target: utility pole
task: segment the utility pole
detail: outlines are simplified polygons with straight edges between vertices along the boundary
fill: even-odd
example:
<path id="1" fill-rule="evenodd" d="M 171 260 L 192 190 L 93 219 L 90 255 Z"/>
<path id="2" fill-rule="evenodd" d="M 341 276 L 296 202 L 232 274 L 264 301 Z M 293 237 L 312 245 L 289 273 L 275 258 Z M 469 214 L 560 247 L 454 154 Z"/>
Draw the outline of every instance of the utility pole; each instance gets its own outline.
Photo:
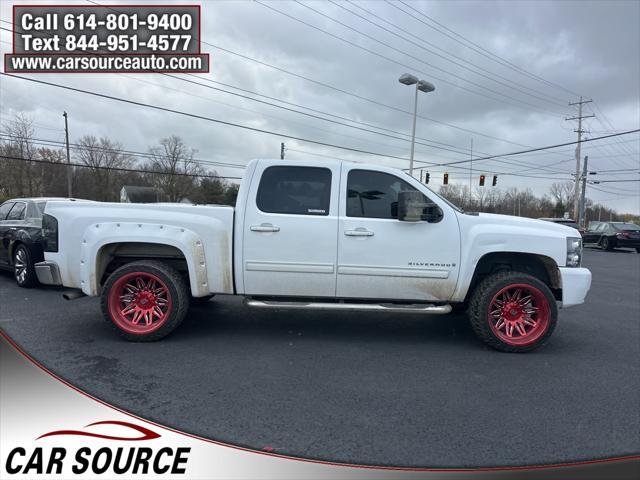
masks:
<path id="1" fill-rule="evenodd" d="M 67 164 L 67 183 L 68 193 L 67 191 L 68 198 L 73 198 L 72 191 L 72 171 L 70 163 L 69 135 L 68 132 L 68 116 L 66 111 L 64 111 L 63 115 L 65 123 L 66 150 Z"/>
<path id="2" fill-rule="evenodd" d="M 582 120 L 586 118 L 596 117 L 592 114 L 583 116 L 582 109 L 583 104 L 592 102 L 592 100 L 583 100 L 583 96 L 580 96 L 580 101 L 578 102 L 569 103 L 569 106 L 573 106 L 578 105 L 578 116 L 574 117 L 569 117 L 564 120 L 568 121 L 573 120 L 578 120 L 578 129 L 573 131 L 578 133 L 577 143 L 575 152 L 576 164 L 576 171 L 574 195 L 574 219 L 579 218 L 579 199 L 580 191 L 579 187 L 580 173 L 581 145 L 583 129 L 582 131 Z"/>
<path id="3" fill-rule="evenodd" d="M 580 208 L 578 222 L 579 226 L 585 227 L 586 223 L 585 216 L 585 201 L 586 187 L 588 172 L 587 168 L 588 164 L 588 156 L 584 156 L 584 160 L 582 176 L 582 186 L 580 202 Z"/>
<path id="4" fill-rule="evenodd" d="M 284 160 L 285 154 L 285 143 L 283 142 L 281 142 L 281 146 L 280 155 L 281 160 Z"/>

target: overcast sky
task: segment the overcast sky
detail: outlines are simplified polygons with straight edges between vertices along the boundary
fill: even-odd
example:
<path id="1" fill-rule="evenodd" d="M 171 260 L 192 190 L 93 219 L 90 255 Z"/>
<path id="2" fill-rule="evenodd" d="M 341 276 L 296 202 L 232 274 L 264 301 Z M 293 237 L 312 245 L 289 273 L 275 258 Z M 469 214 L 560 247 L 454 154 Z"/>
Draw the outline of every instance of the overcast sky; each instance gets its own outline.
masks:
<path id="1" fill-rule="evenodd" d="M 405 71 L 435 84 L 435 92 L 420 95 L 417 136 L 424 145 L 416 145 L 416 160 L 438 164 L 468 159 L 472 141 L 474 158 L 576 140 L 576 123 L 563 118 L 577 114 L 576 107 L 567 106 L 582 95 L 595 101 L 585 106 L 585 113 L 597 116 L 584 122 L 588 138 L 640 127 L 640 1 L 506 1 L 398 2 L 394 1 L 298 2 L 202 1 L 202 51 L 211 54 L 211 73 L 183 77 L 209 86 L 244 93 L 207 80 L 211 80 L 292 103 L 284 106 L 358 127 L 335 124 L 158 74 L 35 74 L 31 77 L 105 93 L 249 126 L 329 143 L 409 159 L 413 91 L 396 80 Z M 87 134 L 106 136 L 121 143 L 127 149 L 145 151 L 163 137 L 176 133 L 197 151 L 197 158 L 242 164 L 255 157 L 278 157 L 281 140 L 287 144 L 287 158 L 324 158 L 313 154 L 408 168 L 408 161 L 341 150 L 120 103 L 2 76 L 0 80 L 1 121 L 5 122 L 19 111 L 33 117 L 38 138 L 64 140 L 62 110 L 68 111 L 71 141 Z M 498 187 L 531 187 L 537 195 L 546 193 L 551 182 L 571 179 L 570 172 L 575 171 L 574 146 L 539 153 L 473 162 L 473 185 L 481 174 L 499 173 Z M 583 155 L 589 155 L 589 165 L 595 171 L 632 169 L 636 171 L 599 173 L 599 180 L 640 179 L 640 134 L 583 144 Z M 624 211 L 640 214 L 640 182 L 604 183 L 588 188 L 588 197 Z M 431 187 L 438 187 L 446 170 L 452 183 L 469 183 L 469 163 L 425 168 L 431 173 Z M 11 1 L 0 1 L 0 20 L 11 22 Z M 10 51 L 11 33 L 0 29 L 0 51 Z M 241 176 L 243 169 L 214 167 L 220 175 Z M 504 175 L 511 172 L 548 178 Z M 357 128 L 376 131 L 397 138 L 371 133 Z M 246 57 L 278 67 L 274 69 Z M 308 25 L 327 31 L 337 39 Z"/>

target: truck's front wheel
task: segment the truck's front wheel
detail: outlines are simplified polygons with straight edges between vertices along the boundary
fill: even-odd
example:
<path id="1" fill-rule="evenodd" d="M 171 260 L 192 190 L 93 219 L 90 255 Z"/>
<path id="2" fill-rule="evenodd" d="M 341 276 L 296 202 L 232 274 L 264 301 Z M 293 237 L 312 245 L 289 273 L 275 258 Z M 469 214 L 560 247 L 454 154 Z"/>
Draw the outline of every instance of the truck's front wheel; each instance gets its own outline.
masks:
<path id="1" fill-rule="evenodd" d="M 131 341 L 152 341 L 159 340 L 173 331 L 184 320 L 189 304 L 189 298 L 186 286 L 179 272 L 167 264 L 156 261 L 135 261 L 120 267 L 109 276 L 102 290 L 101 305 L 105 319 L 113 325 L 123 337 Z"/>
<path id="2" fill-rule="evenodd" d="M 528 352 L 541 347 L 551 335 L 557 323 L 557 306 L 554 296 L 547 285 L 533 276 L 518 272 L 502 272 L 490 276 L 481 282 L 473 293 L 469 311 L 470 322 L 477 335 L 487 344 L 496 349 L 507 352 Z"/>

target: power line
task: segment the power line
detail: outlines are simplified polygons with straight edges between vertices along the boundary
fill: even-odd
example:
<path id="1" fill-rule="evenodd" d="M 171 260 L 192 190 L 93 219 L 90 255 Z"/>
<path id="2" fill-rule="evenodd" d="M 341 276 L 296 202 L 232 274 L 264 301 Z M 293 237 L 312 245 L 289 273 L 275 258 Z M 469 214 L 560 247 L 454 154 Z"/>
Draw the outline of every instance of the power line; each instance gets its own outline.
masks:
<path id="1" fill-rule="evenodd" d="M 484 169 L 472 169 L 473 172 L 480 173 L 480 172 L 492 175 L 509 176 L 515 176 L 527 178 L 535 178 L 549 180 L 557 180 L 559 177 L 552 177 L 536 175 L 528 175 L 506 172 L 494 171 L 486 168 Z M 348 162 L 359 163 L 355 161 L 338 157 L 331 155 L 322 154 L 299 149 L 291 148 L 287 147 L 287 151 L 291 151 L 305 154 L 315 156 L 328 158 L 336 160 L 340 160 Z M 465 167 L 457 166 L 453 166 L 450 168 L 455 168 L 464 171 L 459 173 L 464 173 L 470 171 Z M 446 173 L 446 170 L 435 170 L 429 167 L 429 173 Z M 450 179 L 454 178 L 450 173 Z M 565 174 L 564 172 L 560 172 Z"/>
<path id="2" fill-rule="evenodd" d="M 131 100 L 81 89 L 53 83 L 0 72 L 0 75 L 46 85 L 108 99 L 167 112 L 204 120 L 266 134 L 283 137 L 310 143 L 354 152 L 383 157 L 399 159 L 406 162 L 407 158 L 378 153 L 344 146 L 336 145 L 318 141 L 243 125 L 203 116 L 180 111 L 159 106 Z M 575 142 L 569 142 L 545 147 L 540 147 L 522 151 L 477 158 L 473 160 L 487 160 L 500 157 L 520 154 L 560 147 L 574 144 Z M 629 134 L 638 132 L 640 129 L 588 139 L 583 142 L 587 142 Z M 462 160 L 460 161 L 437 164 L 432 162 L 418 161 L 424 165 L 442 166 L 446 166 L 469 162 L 469 160 Z M 500 174 L 507 175 L 507 173 L 501 173 Z"/>
<path id="3" fill-rule="evenodd" d="M 125 75 L 122 75 L 133 80 L 177 92 L 186 95 L 198 98 L 238 110 L 249 112 L 265 117 L 277 119 L 277 120 L 314 129 L 316 131 L 326 132 L 330 134 L 357 140 L 369 144 L 374 144 L 398 150 L 404 148 L 399 145 L 395 145 L 372 140 L 363 137 L 346 134 L 323 128 L 310 124 L 274 115 L 228 103 L 222 102 L 209 97 L 199 95 L 166 85 L 156 83 Z M 420 144 L 434 149 L 443 150 L 442 148 L 429 144 L 418 142 Z M 437 155 L 447 158 L 455 158 L 440 153 Z M 409 142 L 409 140 L 397 136 L 398 140 Z M 195 82 L 196 84 L 206 88 L 210 86 Z M 183 80 L 182 78 L 176 77 L 175 80 Z M 379 134 L 378 132 L 372 131 L 370 133 Z M 405 135 L 404 133 L 398 132 L 399 135 Z M 451 151 L 455 153 L 454 149 L 447 149 Z M 227 92 L 233 95 L 235 92 Z M 418 151 L 425 153 L 423 149 Z M 255 100 L 248 97 L 246 98 L 250 100 Z M 273 106 L 279 108 L 278 104 Z M 322 116 L 317 118 L 322 120 Z M 437 144 L 442 142 L 433 142 Z M 345 126 L 351 127 L 349 124 Z"/>
<path id="4" fill-rule="evenodd" d="M 74 143 L 70 143 L 70 148 L 75 151 L 103 151 L 128 154 L 139 156 L 143 158 L 152 159 L 155 157 L 166 158 L 171 158 L 166 155 L 122 149 L 116 149 L 104 147 L 97 145 L 89 145 Z M 26 138 L 14 135 L 0 133 L 0 138 L 4 137 L 12 139 L 25 140 L 36 145 L 58 148 L 62 148 L 66 143 L 54 140 L 35 138 Z M 522 175 L 517 173 L 505 172 L 497 172 L 486 169 L 476 169 L 475 172 L 481 172 L 505 176 L 516 176 L 530 178 L 553 179 L 558 177 L 552 177 L 533 175 Z M 350 162 L 359 163 L 358 161 L 346 159 L 333 155 L 321 154 L 293 148 L 287 148 L 287 151 L 297 152 L 305 154 Z M 244 169 L 246 165 L 229 164 L 194 158 L 192 160 L 205 165 L 209 165 L 227 167 L 232 167 Z M 467 171 L 466 167 L 453 166 L 453 168 L 461 169 Z M 564 172 L 557 172 L 561 174 L 567 174 Z"/>
<path id="5" fill-rule="evenodd" d="M 511 152 L 503 154 L 499 154 L 472 159 L 476 161 L 488 160 L 501 157 L 510 156 L 539 151 L 552 149 L 565 146 L 577 144 L 579 141 L 573 141 L 559 144 L 529 149 L 515 152 Z M 590 142 L 599 140 L 609 138 L 640 132 L 640 129 L 636 129 L 613 134 L 581 140 L 583 143 Z M 446 166 L 470 162 L 469 161 L 471 160 L 467 159 L 454 162 L 445 163 L 434 165 L 437 166 Z"/>
<path id="6" fill-rule="evenodd" d="M 600 169 L 596 169 L 597 171 L 597 173 L 606 172 L 623 172 L 636 171 L 640 171 L 640 168 L 627 168 L 623 169 L 604 169 L 606 170 Z"/>
<path id="7" fill-rule="evenodd" d="M 205 116 L 181 111 L 169 108 L 114 96 L 82 89 L 40 80 L 24 77 L 17 75 L 0 72 L 1 75 L 41 84 L 107 99 L 176 114 L 207 121 L 223 125 L 231 126 L 251 131 L 300 141 L 324 146 L 339 149 L 388 158 L 392 158 L 407 161 L 407 158 L 375 152 L 339 145 L 319 141 L 293 135 L 249 126 Z M 431 164 L 431 162 L 424 162 L 422 163 Z"/>
<path id="8" fill-rule="evenodd" d="M 569 162 L 574 160 L 572 156 L 570 159 L 548 163 L 541 166 L 548 167 L 552 167 L 560 164 Z M 638 142 L 638 140 L 623 140 L 617 137 L 617 141 L 622 144 L 633 142 Z M 604 142 L 606 143 L 595 144 L 595 146 L 613 145 L 614 143 L 610 143 Z M 611 155 L 599 155 L 594 158 L 598 159 L 603 158 L 607 158 Z M 527 168 L 516 172 L 519 173 L 529 171 L 536 168 Z M 535 152 L 527 155 L 537 155 L 544 154 L 545 152 Z M 616 133 L 621 133 L 620 131 Z"/>
<path id="9" fill-rule="evenodd" d="M 366 97 L 321 81 L 310 78 L 283 68 L 225 48 L 215 44 L 202 40 L 202 43 L 221 51 L 275 70 L 300 79 L 353 97 L 385 108 L 413 116 L 413 112 Z M 466 128 L 419 114 L 417 117 L 421 119 L 461 131 L 486 138 L 523 147 L 528 147 L 530 146 L 514 142 L 509 140 Z M 232 88 L 243 90 L 236 87 L 226 85 Z"/>
<path id="10" fill-rule="evenodd" d="M 202 43 L 234 56 L 268 67 L 286 74 L 353 97 L 380 106 L 408 115 L 413 116 L 413 112 L 369 98 L 311 78 L 237 52 L 233 51 L 212 43 L 202 40 Z M 422 115 L 416 115 L 421 119 L 461 131 L 486 138 L 522 147 L 529 148 L 530 146 L 470 129 Z M 286 101 L 255 92 L 248 91 L 241 88 L 204 78 L 203 80 L 210 82 L 219 84 L 242 91 L 278 101 L 287 104 L 292 103 Z M 452 145 L 437 141 L 420 137 L 416 138 L 434 143 L 454 147 Z M 383 130 L 389 130 L 382 127 L 376 126 L 371 127 Z M 342 118 L 338 116 L 324 112 L 322 114 Z M 298 107 L 313 111 L 315 110 L 304 106 Z M 0 29 L 11 32 L 11 30 L 0 26 Z M 11 22 L 0 19 L 1 22 L 11 24 Z M 86 0 L 93 4 L 100 5 L 96 2 Z M 347 120 L 355 123 L 355 120 L 343 118 Z M 408 134 L 398 133 L 407 136 Z M 298 106 L 296 103 L 291 105 Z"/>
<path id="11" fill-rule="evenodd" d="M 1 159 L 16 161 L 32 162 L 42 164 L 50 164 L 60 166 L 69 166 L 81 168 L 87 168 L 95 170 L 121 171 L 131 173 L 157 174 L 161 175 L 180 176 L 199 178 L 239 179 L 242 179 L 243 177 L 224 176 L 208 174 L 190 174 L 178 172 L 166 172 L 153 170 L 135 169 L 122 167 L 92 166 L 76 163 L 64 163 L 40 159 L 30 159 L 22 157 L 16 157 L 4 155 L 0 155 Z"/>
<path id="12" fill-rule="evenodd" d="M 117 153 L 128 154 L 150 159 L 157 158 L 173 158 L 167 155 L 129 150 L 122 148 L 111 148 L 98 145 L 89 145 L 78 143 L 69 143 L 70 149 L 78 151 L 97 151 Z M 66 143 L 61 141 L 37 138 L 27 138 L 12 134 L 0 133 L 0 137 L 6 137 L 19 140 L 25 140 L 37 145 L 62 148 Z M 193 161 L 207 165 L 224 167 L 245 169 L 247 165 L 219 162 L 196 158 L 192 158 Z"/>
<path id="13" fill-rule="evenodd" d="M 215 90 L 240 97 L 257 102 L 296 113 L 312 117 L 321 120 L 334 123 L 348 127 L 391 138 L 397 139 L 402 141 L 409 142 L 410 140 L 394 136 L 381 133 L 347 124 L 304 112 L 292 109 L 286 107 L 250 97 L 226 90 L 214 87 L 190 80 L 165 73 L 162 73 L 162 75 L 173 78 L 177 80 L 199 85 L 203 87 Z M 449 148 L 440 147 L 426 143 L 416 142 L 421 145 L 431 148 L 449 151 L 460 154 L 464 154 L 464 152 Z M 428 140 L 436 144 L 446 145 L 455 148 L 455 146 L 441 142 Z M 348 121 L 367 125 L 369 124 L 349 119 L 345 119 Z M 325 112 L 320 112 L 326 115 L 336 116 Z M 90 0 L 86 0 L 92 3 L 98 5 L 98 3 Z M 275 100 L 285 103 L 291 103 L 289 102 L 285 102 L 279 99 Z M 394 132 L 400 135 L 407 135 L 403 133 Z M 0 27 L 0 29 L 11 31 L 3 27 Z M 307 107 L 302 106 L 301 108 L 312 110 Z M 241 107 L 234 106 L 232 107 L 242 109 Z M 379 128 L 381 127 L 373 126 L 373 128 Z M 210 80 L 214 83 L 220 83 L 214 81 Z M 172 88 L 170 87 L 162 86 L 165 88 Z M 391 147 L 395 149 L 400 147 Z M 390 130 L 388 129 L 381 128 L 384 130 Z M 237 87 L 231 87 L 237 89 Z M 179 90 L 176 90 L 185 93 Z"/>
<path id="14" fill-rule="evenodd" d="M 369 129 L 361 128 L 351 125 L 304 112 L 254 98 L 234 92 L 204 84 L 166 73 L 162 73 L 162 75 L 181 81 L 186 82 L 253 101 L 277 108 L 303 115 L 328 122 L 387 137 L 407 142 L 411 140 L 374 131 Z M 287 102 L 273 97 L 268 97 L 277 101 L 294 105 L 326 115 L 344 119 L 351 122 L 393 132 L 399 135 L 408 135 L 401 132 L 397 132 L 392 130 L 343 117 Z M 461 154 L 465 153 L 455 149 L 455 146 L 441 142 L 423 139 L 436 144 L 445 145 L 454 148 L 444 148 L 432 144 L 420 142 L 415 142 L 421 145 L 431 148 L 443 150 Z M 265 97 L 268 96 L 248 91 L 246 91 L 252 94 Z M 155 84 L 159 87 L 171 89 L 171 87 Z M 176 89 L 174 90 L 188 95 L 192 94 Z M 243 108 L 226 104 L 230 107 L 241 109 Z M 208 79 L 204 79 L 213 83 L 221 83 Z M 357 137 L 351 137 L 363 141 L 367 140 Z M 239 90 L 244 90 L 237 87 L 230 86 Z M 400 148 L 395 146 L 390 146 L 393 148 Z M 90 2 L 97 5 L 99 5 L 95 2 Z M 145 82 L 139 79 L 135 80 Z M 391 145 L 380 144 L 387 146 Z M 289 120 L 281 119 L 285 121 Z"/>
<path id="15" fill-rule="evenodd" d="M 381 17 L 349 0 L 347 2 L 359 9 L 418 40 L 422 43 L 430 46 L 444 53 L 445 55 L 439 53 L 429 48 L 422 46 L 414 41 L 399 34 L 347 8 L 334 0 L 328 0 L 333 4 L 359 18 L 431 54 L 439 57 L 457 66 L 496 83 L 534 98 L 547 102 L 556 106 L 560 106 L 564 108 L 564 103 L 539 96 L 545 94 L 534 89 L 526 88 L 539 94 L 539 95 L 532 94 L 525 91 L 502 80 L 493 78 L 499 76 L 488 70 L 443 49 L 423 39 L 403 28 Z M 481 71 L 480 73 L 464 64 L 468 64 Z M 451 60 L 447 55 L 461 61 L 462 63 Z M 509 83 L 515 83 L 506 79 Z"/>
<path id="16" fill-rule="evenodd" d="M 530 78 L 541 82 L 547 85 L 560 89 L 577 97 L 580 95 L 558 84 L 545 79 L 513 63 L 502 57 L 497 55 L 449 28 L 410 5 L 404 1 L 400 0 L 400 3 L 449 32 L 454 35 L 448 34 L 416 17 L 408 12 L 396 6 L 388 0 L 385 0 L 386 3 L 417 20 L 430 28 L 435 30 L 451 39 L 489 59 Z M 463 39 L 467 44 L 463 43 L 459 38 Z"/>
<path id="17" fill-rule="evenodd" d="M 596 190 L 605 193 L 613 194 L 617 194 L 619 195 L 619 199 L 624 198 L 630 198 L 638 196 L 640 196 L 640 193 L 636 194 L 633 192 L 629 192 L 631 194 L 620 194 L 620 190 L 613 191 L 597 187 L 593 185 L 589 185 L 590 189 Z M 622 192 L 627 192 L 629 191 L 625 190 Z M 602 200 L 597 200 L 600 201 Z"/>
<path id="18" fill-rule="evenodd" d="M 600 117 L 605 121 L 612 130 L 616 130 L 611 122 L 596 102 L 594 102 L 594 108 L 598 111 L 599 115 L 596 119 L 600 125 L 604 127 L 604 125 Z M 618 144 L 619 151 L 627 153 L 633 161 L 633 153 L 629 150 L 627 145 L 623 145 L 618 138 L 614 143 Z"/>
<path id="19" fill-rule="evenodd" d="M 410 139 L 399 137 L 395 135 L 388 134 L 357 126 L 319 116 L 279 105 L 232 92 L 205 84 L 168 74 L 167 76 L 206 88 L 226 93 L 281 109 L 339 125 L 374 134 L 406 142 L 410 142 Z M 437 149 L 462 154 L 465 152 L 456 149 L 448 148 L 421 142 L 416 142 L 417 144 Z"/>
<path id="20" fill-rule="evenodd" d="M 322 117 L 318 117 L 314 115 L 310 115 L 315 118 L 328 121 L 349 127 L 354 128 L 376 134 L 407 142 L 411 141 L 410 140 L 369 130 L 356 127 L 327 119 L 323 119 Z M 448 151 L 459 154 L 466 154 L 463 150 L 458 149 L 454 146 L 449 144 L 445 144 L 441 142 L 434 142 L 444 145 L 449 145 L 457 149 L 455 149 L 440 147 L 432 145 L 422 142 L 416 142 L 417 144 L 427 146 L 425 147 Z M 262 102 L 262 101 L 253 99 L 253 98 L 240 95 L 241 97 L 256 101 L 280 108 L 298 113 L 301 113 L 305 115 L 309 115 L 305 112 L 299 112 L 295 110 L 284 107 L 267 102 Z M 215 90 L 221 90 L 221 91 L 235 95 L 235 93 L 213 87 L 196 82 L 180 78 L 181 77 L 175 77 L 171 75 L 166 75 L 179 80 L 184 80 L 202 86 L 206 88 L 211 88 Z M 496 162 L 503 163 L 507 165 L 525 166 L 529 166 L 531 165 L 523 162 L 519 163 L 510 162 L 505 160 L 495 160 Z M 399 148 L 399 147 L 386 144 L 382 144 L 378 142 L 374 142 L 388 147 L 395 148 Z M 362 138 L 345 135 L 349 137 L 364 141 L 366 140 Z M 566 173 L 564 172 L 554 171 L 547 168 L 548 171 L 555 173 Z M 241 107 L 231 106 L 233 105 L 224 104 L 231 107 L 242 109 Z M 485 152 L 479 151 L 478 153 L 485 155 L 489 155 Z M 188 95 L 192 95 L 190 93 L 184 92 L 177 90 Z M 395 132 L 401 135 L 407 135 L 400 132 Z M 162 86 L 160 87 L 167 88 L 171 88 Z M 542 166 L 540 169 L 545 170 Z M 335 132 L 331 132 L 329 133 L 335 134 Z M 374 128 L 380 128 L 375 126 L 374 126 Z M 259 112 L 253 112 L 258 113 L 263 114 Z M 356 123 L 362 123 L 361 121 Z M 348 119 L 350 121 L 354 121 L 352 120 Z"/>
<path id="21" fill-rule="evenodd" d="M 371 155 L 388 158 L 393 158 L 407 161 L 406 158 L 358 149 L 319 141 L 305 138 L 244 125 L 190 113 L 137 101 L 131 100 L 91 91 L 30 78 L 0 72 L 0 75 L 55 87 L 121 102 L 154 109 L 171 113 L 177 114 L 221 124 L 267 134 L 334 148 Z M 445 166 L 468 162 L 469 160 L 460 161 L 437 164 L 432 162 L 418 161 L 424 165 Z M 517 154 L 518 152 L 498 155 L 483 157 L 474 160 L 487 160 L 493 158 Z M 518 153 L 526 153 L 530 151 L 536 151 L 552 147 L 540 147 L 540 148 L 523 151 Z M 635 131 L 601 137 L 598 138 L 608 138 L 614 136 L 635 132 Z M 572 144 L 572 142 L 558 145 L 556 146 L 563 146 Z M 499 173 L 506 175 L 508 173 Z"/>
<path id="22" fill-rule="evenodd" d="M 625 179 L 623 180 L 598 180 L 598 183 L 619 183 L 636 182 L 640 182 L 640 179 Z"/>
<path id="23" fill-rule="evenodd" d="M 411 66 L 398 61 L 392 58 L 365 47 L 307 22 L 274 7 L 266 4 L 259 0 L 253 0 L 257 3 L 292 20 L 296 21 L 361 50 L 373 55 L 384 59 L 390 62 L 415 71 L 421 73 L 444 83 L 471 93 L 489 98 L 495 101 L 507 103 L 519 108 L 528 109 L 519 105 L 472 90 Z M 547 115 L 558 116 L 558 112 L 554 112 L 544 109 L 539 109 L 537 106 L 483 86 L 459 76 L 446 71 L 426 62 L 419 58 L 406 53 L 365 33 L 360 31 L 306 5 L 300 3 L 300 5 L 317 13 L 335 22 L 388 48 L 398 52 L 424 64 L 448 74 L 460 80 L 512 100 L 528 105 L 530 109 L 538 111 Z"/>

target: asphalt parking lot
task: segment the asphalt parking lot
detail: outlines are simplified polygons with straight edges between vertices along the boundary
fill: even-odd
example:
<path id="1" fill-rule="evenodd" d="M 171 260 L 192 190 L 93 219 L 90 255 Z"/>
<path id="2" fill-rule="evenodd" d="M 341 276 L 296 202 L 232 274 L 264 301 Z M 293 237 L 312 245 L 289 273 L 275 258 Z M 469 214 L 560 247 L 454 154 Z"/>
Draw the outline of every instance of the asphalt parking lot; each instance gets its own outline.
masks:
<path id="1" fill-rule="evenodd" d="M 102 320 L 97 299 L 63 300 L 59 290 L 50 288 L 19 289 L 9 273 L 0 273 L 0 327 L 23 348 L 52 371 L 86 391 L 118 407 L 181 430 L 233 444 L 309 458 L 377 465 L 446 467 L 542 464 L 640 453 L 640 255 L 630 251 L 606 252 L 587 248 L 584 264 L 593 271 L 593 285 L 586 304 L 561 311 L 558 327 L 549 344 L 539 352 L 523 355 L 494 352 L 477 341 L 463 316 L 439 316 L 251 310 L 234 297 L 217 297 L 207 304 L 193 307 L 189 317 L 173 335 L 155 344 L 126 343 Z"/>

